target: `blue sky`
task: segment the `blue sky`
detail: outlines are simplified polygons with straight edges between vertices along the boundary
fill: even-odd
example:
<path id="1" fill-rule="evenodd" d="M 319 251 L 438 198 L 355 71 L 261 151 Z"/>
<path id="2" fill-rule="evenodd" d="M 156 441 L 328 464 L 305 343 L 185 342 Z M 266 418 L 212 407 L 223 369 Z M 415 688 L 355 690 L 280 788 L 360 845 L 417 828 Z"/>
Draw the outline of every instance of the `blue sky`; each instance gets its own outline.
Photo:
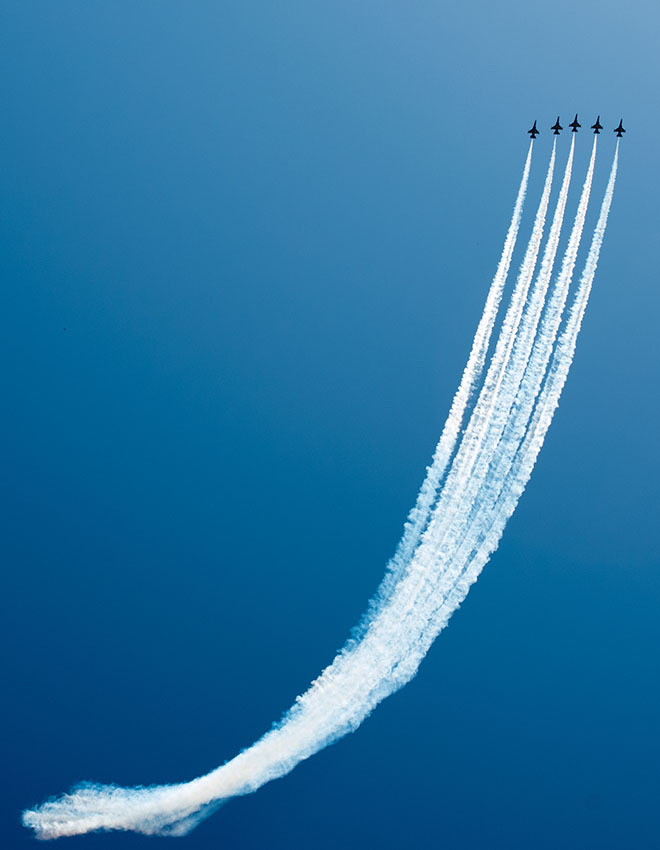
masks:
<path id="1" fill-rule="evenodd" d="M 4 3 L 2 171 L 5 380 L 2 621 L 4 658 L 2 832 L 12 848 L 34 841 L 17 823 L 21 809 L 84 778 L 133 784 L 189 779 L 219 764 L 264 732 L 335 654 L 379 582 L 444 421 L 500 251 L 525 155 L 527 126 L 540 121 L 531 193 L 539 192 L 555 116 L 605 123 L 594 194 L 601 195 L 614 146 L 611 129 L 621 116 L 627 128 L 614 204 L 593 294 L 566 391 L 527 492 L 494 558 L 408 687 L 384 703 L 359 731 L 251 797 L 232 802 L 179 844 L 191 848 L 369 847 L 522 848 L 653 848 L 657 840 L 660 744 L 658 495 L 657 170 L 658 7 L 651 3 L 359 3 L 42 3 Z M 79 848 L 161 845 L 169 840 L 107 835 L 75 839 Z M 575 167 L 585 169 L 591 140 L 580 134 Z"/>

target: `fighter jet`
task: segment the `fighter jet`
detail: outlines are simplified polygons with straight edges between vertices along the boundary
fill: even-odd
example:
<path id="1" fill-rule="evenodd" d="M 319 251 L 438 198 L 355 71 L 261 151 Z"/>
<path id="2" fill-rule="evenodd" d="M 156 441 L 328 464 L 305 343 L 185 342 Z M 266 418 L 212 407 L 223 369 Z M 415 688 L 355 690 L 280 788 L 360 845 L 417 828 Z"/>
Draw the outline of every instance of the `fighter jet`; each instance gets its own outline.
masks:
<path id="1" fill-rule="evenodd" d="M 622 122 L 622 120 L 620 120 L 618 127 L 614 129 L 614 131 L 617 135 L 618 138 L 621 138 L 623 133 L 627 132 L 626 131 L 623 127 Z"/>
<path id="2" fill-rule="evenodd" d="M 535 119 L 533 126 L 530 130 L 527 131 L 530 135 L 533 141 L 540 132 L 537 128 L 536 125 L 536 121 Z"/>
<path id="3" fill-rule="evenodd" d="M 594 130 L 594 134 L 599 134 L 601 129 L 603 129 L 602 125 L 601 125 L 599 120 L 599 116 L 598 115 L 596 122 L 590 128 Z"/>
<path id="4" fill-rule="evenodd" d="M 578 132 L 578 128 L 582 127 L 578 120 L 577 112 L 574 119 L 569 125 L 572 129 L 573 134 L 574 133 Z"/>
<path id="5" fill-rule="evenodd" d="M 549 129 L 553 129 L 554 135 L 559 135 L 560 131 L 564 128 L 560 125 L 559 120 L 559 115 L 555 124 Z"/>

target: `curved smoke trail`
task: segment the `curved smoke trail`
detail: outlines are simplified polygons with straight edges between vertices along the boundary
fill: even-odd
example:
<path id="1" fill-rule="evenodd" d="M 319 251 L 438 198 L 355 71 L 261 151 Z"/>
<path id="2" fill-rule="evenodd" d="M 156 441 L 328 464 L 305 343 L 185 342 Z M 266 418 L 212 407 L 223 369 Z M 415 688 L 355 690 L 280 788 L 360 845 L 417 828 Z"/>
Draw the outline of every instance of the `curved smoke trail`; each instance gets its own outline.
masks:
<path id="1" fill-rule="evenodd" d="M 470 421 L 426 529 L 398 581 L 359 641 L 348 644 L 274 729 L 229 762 L 205 776 L 184 784 L 146 788 L 119 788 L 114 786 L 82 785 L 69 794 L 24 813 L 23 822 L 44 839 L 103 829 L 133 830 L 148 834 L 182 835 L 226 799 L 256 790 L 259 786 L 290 771 L 300 761 L 357 727 L 380 701 L 412 678 L 429 646 L 464 597 L 497 544 L 503 528 L 527 482 L 565 382 L 595 272 L 613 192 L 617 161 L 616 155 L 588 259 L 565 328 L 555 347 L 553 334 L 537 334 L 522 384 L 513 400 L 510 391 L 518 381 L 508 370 L 519 370 L 524 351 L 515 352 L 515 338 L 506 337 L 512 327 L 519 328 L 521 306 L 509 311 L 511 322 L 504 321 L 498 344 L 504 350 L 495 369 L 492 364 L 498 357 L 497 348 Z M 553 356 L 528 428 L 508 436 L 516 448 L 515 457 L 497 488 L 482 473 L 482 468 L 505 470 L 502 458 L 496 459 L 503 440 L 493 440 L 492 419 L 498 417 L 501 405 L 523 412 L 522 394 L 533 361 L 536 365 Z M 472 536 L 476 528 L 479 544 L 471 548 L 467 565 L 457 554 L 465 549 L 466 531 Z M 521 333 L 532 333 L 533 309 L 523 315 Z M 444 499 L 453 512 L 449 524 L 440 506 Z M 459 503 L 459 481 L 470 485 Z M 476 491 L 471 481 L 474 474 L 480 479 Z M 523 262 L 524 276 L 534 274 Z M 451 478 L 451 497 L 444 497 Z"/>
<path id="2" fill-rule="evenodd" d="M 504 526 L 514 508 L 532 470 L 533 462 L 510 510 L 506 508 L 515 481 L 516 493 L 520 483 L 511 472 L 517 452 L 524 455 L 521 445 L 550 359 L 567 297 L 587 211 L 595 163 L 596 145 L 595 140 L 575 219 L 559 275 L 554 288 L 539 332 L 536 338 L 530 356 L 529 347 L 523 375 L 516 368 L 518 383 L 510 387 L 509 401 L 515 397 L 514 403 L 509 405 L 508 417 L 498 445 L 491 451 L 489 468 L 478 492 L 473 496 L 465 525 L 463 538 L 450 553 L 449 566 L 443 577 L 442 590 L 435 590 L 439 604 L 436 616 L 442 618 L 443 625 L 464 597 L 499 542 Z M 553 228 L 560 224 L 558 217 L 563 215 L 572 163 L 569 155 L 566 174 L 558 202 Z M 551 271 L 552 252 L 556 250 L 559 234 L 558 230 L 549 237 L 545 258 L 548 262 L 540 272 L 549 278 Z M 538 322 L 542 301 L 533 309 Z"/>
<path id="3" fill-rule="evenodd" d="M 524 436 L 546 372 L 562 319 L 572 279 L 587 212 L 595 164 L 597 141 L 595 136 L 590 160 L 577 211 L 560 271 L 551 294 L 523 376 L 519 384 L 498 451 L 493 458 L 487 484 L 496 498 Z"/>
<path id="4" fill-rule="evenodd" d="M 519 482 L 523 479 L 527 468 L 531 471 L 535 462 L 556 409 L 573 359 L 577 339 L 589 298 L 597 266 L 611 206 L 618 167 L 619 141 L 617 141 L 615 153 L 606 190 L 595 229 L 590 249 L 566 325 L 556 346 L 540 398 L 522 448 L 515 473 Z M 522 491 L 519 483 L 515 485 L 515 491 L 520 495 Z"/>
<path id="5" fill-rule="evenodd" d="M 404 532 L 394 555 L 388 564 L 378 593 L 371 602 L 360 626 L 355 628 L 355 638 L 358 639 L 374 615 L 378 602 L 388 598 L 415 549 L 426 526 L 442 480 L 454 451 L 467 406 L 482 375 L 493 328 L 497 317 L 519 230 L 530 171 L 533 147 L 531 140 L 509 227 L 502 252 L 473 341 L 469 356 L 442 432 L 426 476 L 404 526 Z"/>
<path id="6" fill-rule="evenodd" d="M 497 404 L 502 395 L 503 385 L 506 381 L 518 329 L 522 318 L 542 239 L 554 171 L 556 146 L 554 142 L 540 202 L 537 211 L 532 232 L 502 325 L 491 362 L 456 456 L 448 474 L 434 510 L 434 517 L 424 533 L 420 546 L 425 542 L 435 550 L 437 561 L 445 560 L 451 548 L 445 537 L 451 541 L 465 523 L 465 515 L 461 508 L 470 502 L 487 472 L 489 455 L 497 438 L 496 432 L 489 427 L 498 413 Z M 417 573 L 417 578 L 407 587 L 408 599 L 405 612 L 415 605 L 424 585 L 428 580 L 426 564 L 413 557 L 406 570 Z"/>
<path id="7" fill-rule="evenodd" d="M 573 359 L 577 339 L 588 301 L 601 249 L 613 196 L 618 164 L 619 141 L 615 153 L 608 182 L 586 262 L 566 324 L 552 355 L 552 360 L 545 376 L 541 375 L 543 385 L 531 418 L 508 469 L 499 471 L 500 488 L 489 517 L 485 518 L 481 538 L 474 546 L 461 580 L 464 586 L 463 597 L 497 547 L 505 526 L 527 484 L 558 404 Z"/>
<path id="8" fill-rule="evenodd" d="M 490 424 L 496 440 L 500 439 L 497 448 L 491 452 L 490 465 L 484 476 L 487 490 L 496 493 L 501 488 L 507 468 L 521 441 L 549 361 L 564 308 L 580 243 L 589 200 L 595 163 L 596 145 L 594 140 L 591 158 L 561 269 L 554 287 L 538 335 L 537 330 L 554 263 L 567 197 L 572 168 L 573 142 L 571 148 L 552 226 L 538 279 L 526 310 L 525 318 L 516 342 L 516 348 L 504 397 L 511 403 L 501 403 L 497 418 Z M 479 513 L 479 524 L 483 522 L 486 497 L 482 494 L 481 499 L 472 501 L 471 520 L 466 529 L 466 535 L 475 525 L 475 513 Z M 458 562 L 464 553 L 465 544 L 457 556 Z M 466 544 L 472 539 L 467 535 Z"/>

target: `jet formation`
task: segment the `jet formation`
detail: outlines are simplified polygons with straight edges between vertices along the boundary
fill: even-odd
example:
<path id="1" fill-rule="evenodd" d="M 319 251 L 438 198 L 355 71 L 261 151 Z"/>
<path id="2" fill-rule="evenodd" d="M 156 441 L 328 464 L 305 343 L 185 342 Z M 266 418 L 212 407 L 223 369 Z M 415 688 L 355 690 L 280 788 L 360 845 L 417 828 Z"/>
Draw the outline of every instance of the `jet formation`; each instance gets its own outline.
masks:
<path id="1" fill-rule="evenodd" d="M 534 141 L 541 131 L 537 127 L 537 121 L 535 120 L 532 127 L 527 132 Z M 559 135 L 563 129 L 558 115 L 555 124 L 550 127 L 554 135 Z M 600 116 L 597 116 L 595 123 L 590 127 L 597 136 L 604 127 L 600 122 Z M 571 129 L 571 132 L 576 133 L 582 125 L 578 121 L 577 112 L 572 122 L 568 125 Z M 616 133 L 618 138 L 622 138 L 622 136 L 626 131 L 623 127 L 622 120 L 620 120 L 619 125 L 612 131 Z"/>

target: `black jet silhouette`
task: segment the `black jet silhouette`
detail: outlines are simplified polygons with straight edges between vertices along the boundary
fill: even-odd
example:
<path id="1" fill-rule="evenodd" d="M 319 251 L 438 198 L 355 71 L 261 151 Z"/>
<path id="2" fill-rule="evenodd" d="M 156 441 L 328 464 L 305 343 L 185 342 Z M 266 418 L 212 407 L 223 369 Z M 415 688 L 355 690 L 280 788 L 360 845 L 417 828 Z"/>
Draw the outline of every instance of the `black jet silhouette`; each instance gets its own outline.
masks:
<path id="1" fill-rule="evenodd" d="M 574 119 L 569 125 L 572 129 L 571 131 L 574 133 L 578 132 L 578 128 L 582 126 L 581 125 L 578 121 L 578 119 L 577 112 Z"/>
<path id="2" fill-rule="evenodd" d="M 623 133 L 627 132 L 626 131 L 623 127 L 622 122 L 622 118 L 619 123 L 618 127 L 615 128 L 614 131 L 617 135 L 618 138 L 621 138 Z"/>
<path id="3" fill-rule="evenodd" d="M 559 117 L 558 115 L 556 123 L 549 129 L 553 130 L 554 134 L 555 135 L 559 135 L 560 131 L 564 128 L 560 125 L 559 121 Z"/>
<path id="4" fill-rule="evenodd" d="M 540 132 L 537 128 L 536 125 L 536 120 L 535 120 L 532 128 L 527 131 L 530 135 L 533 141 Z"/>
<path id="5" fill-rule="evenodd" d="M 602 125 L 601 125 L 599 120 L 599 116 L 598 116 L 595 123 L 590 128 L 594 130 L 594 134 L 599 134 L 601 129 L 603 129 Z"/>

